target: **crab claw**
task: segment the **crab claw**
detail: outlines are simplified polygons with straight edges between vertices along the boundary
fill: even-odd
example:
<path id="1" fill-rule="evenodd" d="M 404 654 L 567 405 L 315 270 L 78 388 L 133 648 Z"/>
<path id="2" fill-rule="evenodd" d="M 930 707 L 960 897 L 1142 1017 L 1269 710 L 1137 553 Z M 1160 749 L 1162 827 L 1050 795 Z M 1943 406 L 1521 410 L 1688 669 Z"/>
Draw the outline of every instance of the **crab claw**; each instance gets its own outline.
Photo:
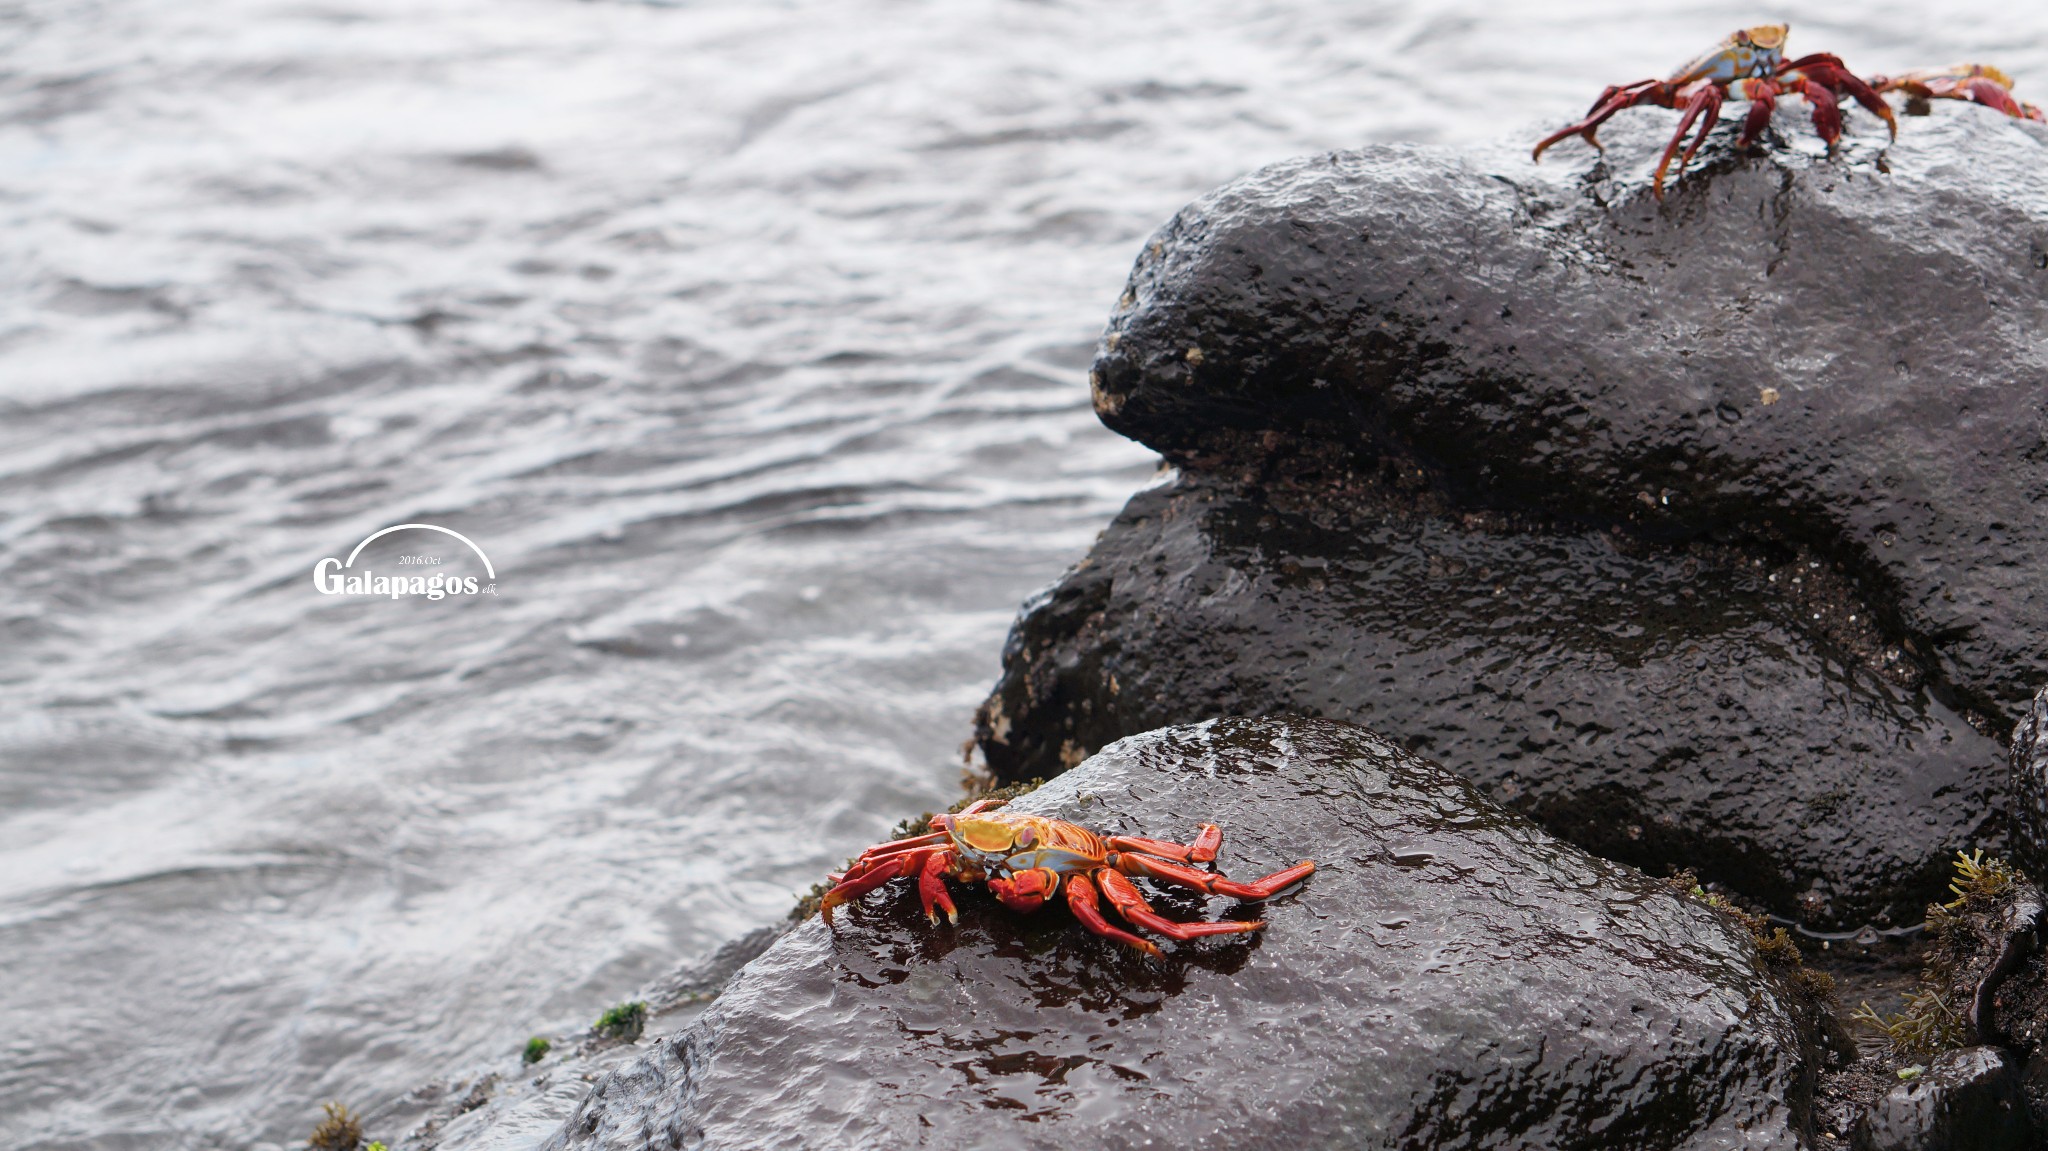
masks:
<path id="1" fill-rule="evenodd" d="M 1127 945 L 1143 953 L 1156 958 L 1163 955 L 1158 946 L 1143 938 L 1114 926 L 1102 915 L 1096 889 L 1086 876 L 1075 876 L 1068 886 L 1068 904 L 1076 917 L 1090 932 Z"/>
<path id="2" fill-rule="evenodd" d="M 1738 94 L 1751 102 L 1737 141 L 1737 148 L 1746 148 L 1754 144 L 1768 127 L 1775 108 L 1776 97 L 1781 89 L 1772 80 L 1751 77 L 1731 86 L 1731 94 Z"/>
<path id="3" fill-rule="evenodd" d="M 859 898 L 890 880 L 904 873 L 908 864 L 917 857 L 906 855 L 887 858 L 876 866 L 840 882 L 820 899 L 819 912 L 828 925 L 832 922 L 832 911 L 836 906 Z"/>
<path id="4" fill-rule="evenodd" d="M 918 882 L 920 896 L 924 911 L 929 923 L 936 925 L 938 921 L 937 910 L 943 910 L 951 922 L 957 924 L 957 910 L 945 886 L 944 877 L 951 861 L 947 852 L 934 852 L 925 860 L 920 869 Z"/>
<path id="5" fill-rule="evenodd" d="M 1828 53 L 1818 53 L 1792 61 L 1781 68 L 1780 74 L 1786 87 L 1798 89 L 1813 103 L 1816 128 L 1831 146 L 1840 133 L 1840 114 L 1836 107 L 1838 95 L 1846 94 L 1864 108 L 1886 122 L 1891 139 L 1897 140 L 1897 122 L 1893 111 L 1880 95 L 1881 88 L 1872 86 L 1851 73 L 1839 57 Z M 1827 90 L 1825 100 L 1814 95 L 1813 84 Z M 1822 122 L 1824 114 L 1832 118 L 1834 136 L 1829 136 L 1829 127 Z"/>
<path id="6" fill-rule="evenodd" d="M 2014 118 L 2023 118 L 2025 114 L 2023 106 L 2010 92 L 1993 81 L 1980 77 L 1959 85 L 1959 91 L 1965 92 L 1972 101 L 1994 108 Z"/>
<path id="7" fill-rule="evenodd" d="M 1819 82 L 1812 80 L 1801 80 L 1795 85 L 1808 102 L 1812 110 L 1812 117 L 1816 132 L 1832 150 L 1839 140 L 1842 132 L 1842 117 L 1839 105 L 1833 92 Z"/>
<path id="8" fill-rule="evenodd" d="M 1001 902 L 1014 911 L 1023 912 L 1035 911 L 1059 888 L 1059 874 L 1048 868 L 1039 868 L 1014 874 L 1008 877 L 992 877 L 986 883 Z"/>

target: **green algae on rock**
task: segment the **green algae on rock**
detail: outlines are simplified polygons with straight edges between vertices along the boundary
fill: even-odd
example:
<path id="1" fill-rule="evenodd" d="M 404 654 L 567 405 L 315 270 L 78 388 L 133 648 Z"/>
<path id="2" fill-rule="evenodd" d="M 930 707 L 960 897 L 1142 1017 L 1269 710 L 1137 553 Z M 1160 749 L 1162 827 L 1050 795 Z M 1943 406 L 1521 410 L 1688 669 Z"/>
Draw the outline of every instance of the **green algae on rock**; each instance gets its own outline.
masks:
<path id="1" fill-rule="evenodd" d="M 592 1029 L 599 1037 L 633 1042 L 638 1040 L 643 1032 L 648 1015 L 648 1004 L 643 1001 L 632 1001 L 616 1005 L 603 1012 L 593 1024 Z"/>

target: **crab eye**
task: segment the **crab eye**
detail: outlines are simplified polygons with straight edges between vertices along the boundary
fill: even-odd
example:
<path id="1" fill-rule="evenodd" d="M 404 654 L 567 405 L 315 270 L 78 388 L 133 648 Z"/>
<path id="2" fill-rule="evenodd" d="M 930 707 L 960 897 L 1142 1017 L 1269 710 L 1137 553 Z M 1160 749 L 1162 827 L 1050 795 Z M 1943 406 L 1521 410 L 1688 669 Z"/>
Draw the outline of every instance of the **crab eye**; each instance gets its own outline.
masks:
<path id="1" fill-rule="evenodd" d="M 1026 827 L 1018 830 L 1016 834 L 1015 843 L 1017 847 L 1028 847 L 1035 842 L 1035 834 L 1032 829 Z"/>

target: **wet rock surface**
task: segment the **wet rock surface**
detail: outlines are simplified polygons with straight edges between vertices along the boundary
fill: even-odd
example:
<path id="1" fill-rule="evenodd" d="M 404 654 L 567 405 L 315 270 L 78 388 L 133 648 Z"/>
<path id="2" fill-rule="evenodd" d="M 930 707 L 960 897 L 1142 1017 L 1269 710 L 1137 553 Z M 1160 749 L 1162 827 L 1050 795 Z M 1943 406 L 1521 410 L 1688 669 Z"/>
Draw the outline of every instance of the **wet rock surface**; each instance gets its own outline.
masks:
<path id="1" fill-rule="evenodd" d="M 2048 875 L 2048 737 L 2048 689 L 2044 689 L 2033 700 L 2013 729 L 2010 752 L 2010 783 L 2013 794 L 2012 805 L 2013 843 L 2018 861 L 2034 875 Z"/>
<path id="2" fill-rule="evenodd" d="M 2031 1076 L 2041 1061 L 2048 1025 L 2048 972 L 2042 963 L 2043 894 L 2032 882 L 2002 862 L 1975 854 L 1959 859 L 1949 902 L 1930 905 L 1918 955 L 1923 966 L 1915 987 L 1897 1001 L 1899 1010 L 1876 1011 L 1867 1003 L 1856 1013 L 1867 1034 L 1863 1052 L 1853 1064 L 1826 1068 L 1815 1097 L 1816 1145 L 1821 1148 L 1972 1148 L 2035 1147 L 2048 1129 L 2048 1111 Z"/>
<path id="3" fill-rule="evenodd" d="M 958 927 L 928 927 L 911 892 L 896 884 L 839 913 L 836 929 L 813 918 L 740 973 L 697 1024 L 601 1082 L 551 1148 L 882 1146 L 1097 1147 L 1677 1148 L 1794 1146 L 1813 1077 L 1788 995 L 1760 965 L 1754 937 L 1734 919 L 1637 872 L 1587 855 L 1484 799 L 1468 782 L 1359 728 L 1320 720 L 1225 720 L 1132 737 L 1017 802 L 1016 807 L 1112 830 L 1178 835 L 1213 817 L 1227 832 L 1219 867 L 1247 878 L 1308 855 L 1322 866 L 1307 884 L 1264 905 L 1265 933 L 1177 946 L 1155 961 L 1088 934 L 1061 909 L 1023 918 L 968 890 Z M 1261 914 L 1225 900 L 1155 899 L 1175 918 Z"/>
<path id="4" fill-rule="evenodd" d="M 1967 925 L 1979 941 L 1965 950 L 1971 961 L 1962 968 L 1970 980 L 1969 1018 L 1983 1040 L 2003 1045 L 2031 1121 L 2036 1143 L 2048 1143 L 2048 915 L 2041 890 L 2030 883 L 2021 883 L 2002 906 Z"/>
<path id="5" fill-rule="evenodd" d="M 605 1074 L 634 1060 L 657 1040 L 600 1035 L 595 1029 L 576 1034 L 547 1036 L 551 1047 L 536 1057 L 524 1059 L 514 1044 L 499 1058 L 432 1080 L 364 1115 L 362 1124 L 372 1137 L 388 1139 L 393 1151 L 532 1151 L 553 1136 Z M 764 952 L 782 932 L 780 925 L 756 930 L 727 943 L 701 962 L 682 966 L 641 990 L 648 1033 L 674 1031 L 695 1019 L 744 965 Z"/>
<path id="6" fill-rule="evenodd" d="M 2020 1072 L 2007 1053 L 1995 1047 L 1972 1047 L 1949 1052 L 1935 1059 L 1925 1073 L 1892 1089 L 1859 1123 L 1850 1145 L 1858 1151 L 2026 1151 L 2037 1146 L 2022 1094 Z"/>
<path id="7" fill-rule="evenodd" d="M 2043 389 L 2048 367 L 2048 135 L 1979 108 L 1944 107 L 1907 121 L 1885 160 L 1866 142 L 1829 161 L 1790 138 L 1753 157 L 1730 153 L 1730 123 L 1660 206 L 1646 182 L 1668 120 L 1630 117 L 1604 135 L 1615 169 L 1591 156 L 1383 147 L 1293 161 L 1251 175 L 1184 209 L 1142 254 L 1091 374 L 1103 422 L 1165 453 L 1177 471 L 1133 501 L 1082 566 L 1027 608 L 1006 650 L 1004 677 L 978 719 L 979 747 L 1001 778 L 1046 774 L 1129 732 L 1221 714 L 1305 713 L 1356 720 L 1426 753 L 1578 844 L 1653 869 L 1685 865 L 1817 927 L 1911 922 L 1940 889 L 1948 851 L 1999 842 L 2008 795 L 2002 738 L 2048 672 L 2048 570 Z"/>

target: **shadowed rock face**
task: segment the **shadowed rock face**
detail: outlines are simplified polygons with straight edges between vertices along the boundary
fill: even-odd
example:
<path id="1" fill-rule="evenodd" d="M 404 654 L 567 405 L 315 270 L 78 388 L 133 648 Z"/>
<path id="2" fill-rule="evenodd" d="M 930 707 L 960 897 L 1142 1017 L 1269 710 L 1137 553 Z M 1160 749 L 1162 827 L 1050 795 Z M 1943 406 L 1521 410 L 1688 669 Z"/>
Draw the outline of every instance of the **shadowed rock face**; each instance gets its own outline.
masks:
<path id="1" fill-rule="evenodd" d="M 1994 1047 L 1973 1047 L 1946 1053 L 1932 1061 L 1924 1075 L 1892 1089 L 1860 1122 L 1851 1145 L 1859 1151 L 2022 1151 L 2038 1145 L 2032 1137 L 2019 1072 L 2006 1053 Z"/>
<path id="2" fill-rule="evenodd" d="M 1585 152 L 1555 153 L 1539 168 L 1520 155 L 1389 146 L 1277 164 L 1203 198 L 1167 224 L 1139 260 L 1091 376 L 1104 423 L 1166 453 L 1177 476 L 1134 500 L 1083 565 L 1025 611 L 1006 652 L 1004 677 L 979 719 L 979 744 L 999 777 L 1043 775 L 1130 731 L 1221 714 L 1300 712 L 1357 720 L 1431 755 L 1577 843 L 1649 867 L 1690 866 L 1816 925 L 1916 921 L 1954 847 L 1996 843 L 2005 796 L 2000 739 L 2047 673 L 2048 525 L 2035 503 L 2048 493 L 2048 134 L 1981 109 L 1954 105 L 1906 122 L 1882 174 L 1865 144 L 1835 161 L 1781 147 L 1752 158 L 1728 153 L 1728 127 L 1660 207 L 1645 181 L 1669 118 L 1633 116 L 1605 135 L 1620 176 Z"/>
<path id="3" fill-rule="evenodd" d="M 1159 961 L 1088 934 L 1062 909 L 1013 916 L 979 891 L 966 892 L 958 927 L 928 927 L 908 887 L 897 883 L 840 912 L 835 929 L 814 918 L 783 939 L 733 981 L 699 1023 L 601 1084 L 551 1147 L 1143 1147 L 1621 1148 L 1792 1147 L 1810 1079 L 1788 1003 L 1757 969 L 1753 941 L 1742 926 L 1655 881 L 1564 844 L 1482 798 L 1468 782 L 1361 729 L 1326 721 L 1222 721 L 1129 738 L 1017 803 L 1018 808 L 1119 831 L 1184 836 L 1212 817 L 1227 831 L 1220 867 L 1245 878 L 1312 856 L 1322 867 L 1304 886 L 1265 905 L 1265 933 L 1175 946 Z M 1176 918 L 1256 915 L 1227 901 L 1162 896 L 1154 902 Z"/>
<path id="4" fill-rule="evenodd" d="M 1796 558 L 1760 567 L 1732 549 L 1647 547 L 1604 531 L 1468 530 L 1457 517 L 1414 513 L 1364 495 L 1348 507 L 1280 481 L 1239 485 L 1194 471 L 1132 500 L 1081 568 L 1028 611 L 1009 641 L 1005 677 L 981 717 L 986 757 L 1004 778 L 1050 774 L 1068 757 L 1131 732 L 1213 714 L 1293 713 L 1342 717 L 1389 730 L 1582 847 L 1656 871 L 1688 866 L 1813 923 L 1912 922 L 1944 881 L 1946 849 L 1989 841 L 2000 794 L 1996 744 L 1924 690 L 1896 683 L 1811 640 L 1799 617 L 1812 609 L 1774 588 L 1815 574 Z"/>
<path id="5" fill-rule="evenodd" d="M 2033 875 L 2048 875 L 2048 737 L 2048 689 L 2044 689 L 2033 700 L 2014 728 L 2010 748 L 2010 768 L 2013 845 L 2018 862 Z"/>

